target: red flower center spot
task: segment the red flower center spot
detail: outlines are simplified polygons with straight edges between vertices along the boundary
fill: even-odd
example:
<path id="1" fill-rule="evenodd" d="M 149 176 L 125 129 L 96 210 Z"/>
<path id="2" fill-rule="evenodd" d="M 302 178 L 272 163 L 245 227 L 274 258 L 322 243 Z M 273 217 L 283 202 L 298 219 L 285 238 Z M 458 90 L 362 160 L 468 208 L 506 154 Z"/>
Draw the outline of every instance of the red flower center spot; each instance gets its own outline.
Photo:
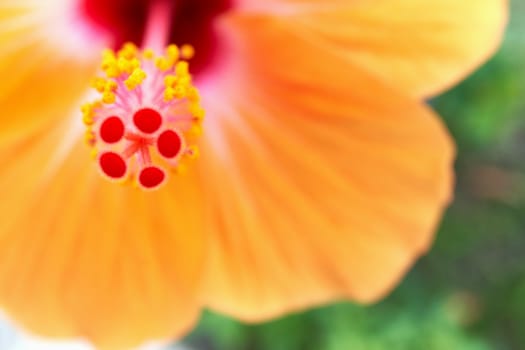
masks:
<path id="1" fill-rule="evenodd" d="M 115 143 L 121 140 L 124 135 L 124 125 L 122 121 L 118 116 L 112 116 L 104 120 L 100 128 L 100 136 L 103 141 L 107 143 Z"/>
<path id="2" fill-rule="evenodd" d="M 144 188 L 148 189 L 152 189 L 158 186 L 165 180 L 166 176 L 163 170 L 155 166 L 150 166 L 141 170 L 139 177 L 139 182 Z"/>
<path id="3" fill-rule="evenodd" d="M 208 68 L 213 66 L 218 60 L 220 52 L 225 49 L 215 25 L 218 18 L 233 7 L 235 1 L 231 0 L 168 0 L 175 4 L 170 14 L 172 21 L 170 27 L 170 34 L 168 42 L 179 45 L 190 44 L 196 49 L 196 55 L 192 60 L 192 72 L 197 76 Z M 81 19 L 89 26 L 110 36 L 113 49 L 119 49 L 124 43 L 129 41 L 135 43 L 139 47 L 144 45 L 144 35 L 148 26 L 147 20 L 151 5 L 155 0 L 81 0 L 73 2 L 78 4 Z"/>
<path id="4" fill-rule="evenodd" d="M 149 134 L 153 133 L 159 129 L 162 123 L 162 117 L 159 112 L 153 109 L 149 108 L 143 108 L 137 111 L 136 111 L 133 117 L 133 121 L 135 125 L 141 132 Z"/>
<path id="5" fill-rule="evenodd" d="M 172 130 L 167 130 L 162 132 L 158 138 L 157 143 L 157 149 L 161 155 L 167 158 L 173 158 L 177 156 L 180 152 L 182 148 L 182 139 L 180 135 L 176 132 Z"/>
<path id="6" fill-rule="evenodd" d="M 100 167 L 104 173 L 109 177 L 115 179 L 119 179 L 123 177 L 126 173 L 127 165 L 123 158 L 118 154 L 114 152 L 107 152 L 102 154 L 99 159 L 99 163 Z"/>

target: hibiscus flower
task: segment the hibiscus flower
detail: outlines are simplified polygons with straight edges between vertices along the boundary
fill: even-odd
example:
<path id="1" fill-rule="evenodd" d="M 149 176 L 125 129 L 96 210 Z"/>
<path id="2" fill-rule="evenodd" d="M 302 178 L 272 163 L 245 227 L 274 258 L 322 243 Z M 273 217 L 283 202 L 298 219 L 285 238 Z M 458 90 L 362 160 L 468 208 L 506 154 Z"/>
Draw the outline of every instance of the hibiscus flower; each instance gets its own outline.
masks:
<path id="1" fill-rule="evenodd" d="M 506 0 L 181 0 L 168 3 L 161 0 L 4 0 L 0 5 L 0 106 L 0 152 L 3 161 L 0 170 L 0 305 L 15 323 L 38 335 L 63 338 L 82 337 L 103 348 L 127 348 L 152 339 L 178 338 L 190 330 L 204 307 L 247 321 L 260 321 L 342 298 L 367 303 L 380 299 L 392 289 L 415 260 L 428 249 L 442 212 L 452 197 L 454 147 L 444 125 L 422 101 L 455 84 L 487 59 L 498 47 L 506 20 Z M 175 72 L 179 56 L 189 59 L 191 77 L 184 66 L 170 76 L 173 89 L 179 73 L 186 78 L 182 95 L 175 92 L 159 104 L 194 96 L 192 104 L 183 105 L 191 121 L 177 130 L 178 113 L 171 121 L 154 105 L 134 119 L 127 116 L 109 120 L 115 110 L 107 110 L 126 91 L 107 80 L 99 90 L 106 94 L 105 115 L 85 113 L 88 125 L 96 124 L 101 129 L 88 130 L 88 144 L 97 146 L 92 137 L 114 142 L 138 142 L 135 148 L 124 152 L 130 164 L 121 153 L 98 149 L 94 161 L 84 141 L 85 128 L 78 111 L 100 73 L 100 54 L 106 46 L 116 49 L 128 41 L 127 49 L 132 70 L 141 69 L 128 83 L 131 90 L 143 83 L 144 94 L 151 94 L 154 71 Z M 194 158 L 183 173 L 177 161 L 172 172 L 160 165 L 144 175 L 143 166 L 180 155 L 183 149 L 185 158 Z M 120 170 L 139 176 L 139 186 L 109 182 L 107 177 L 122 178 Z M 164 140 L 127 133 L 129 124 L 152 135 L 166 124 Z M 145 61 L 165 51 L 168 67 Z M 157 147 L 163 157 L 149 159 L 143 150 Z M 105 50 L 106 70 L 119 55 Z M 194 125 L 203 132 L 199 137 L 187 136 Z M 148 43 L 155 51 L 141 51 Z"/>

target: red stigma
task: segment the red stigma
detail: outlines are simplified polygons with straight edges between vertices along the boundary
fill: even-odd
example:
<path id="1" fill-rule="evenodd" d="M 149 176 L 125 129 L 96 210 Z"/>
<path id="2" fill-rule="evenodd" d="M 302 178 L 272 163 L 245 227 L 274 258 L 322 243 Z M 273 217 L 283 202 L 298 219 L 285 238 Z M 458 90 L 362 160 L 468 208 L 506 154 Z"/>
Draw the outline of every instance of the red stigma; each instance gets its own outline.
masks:
<path id="1" fill-rule="evenodd" d="M 134 113 L 133 122 L 138 129 L 143 133 L 150 134 L 156 132 L 160 127 L 162 123 L 162 117 L 159 112 L 153 109 L 149 108 L 142 108 Z"/>
<path id="2" fill-rule="evenodd" d="M 158 167 L 154 166 L 150 166 L 141 170 L 139 177 L 139 182 L 144 188 L 148 189 L 152 189 L 159 186 L 164 180 L 166 176 L 163 170 Z"/>
<path id="3" fill-rule="evenodd" d="M 124 135 L 124 131 L 125 129 L 124 125 L 122 121 L 119 117 L 115 116 L 111 116 L 105 120 L 102 124 L 100 128 L 100 136 L 103 141 L 107 143 L 115 143 L 121 140 Z"/>
<path id="4" fill-rule="evenodd" d="M 119 179 L 123 177 L 126 173 L 127 166 L 123 158 L 119 154 L 112 152 L 106 152 L 100 156 L 99 161 L 100 167 L 104 173 L 106 175 L 111 178 L 115 179 Z"/>
<path id="5" fill-rule="evenodd" d="M 161 155 L 167 158 L 173 158 L 177 156 L 180 152 L 182 148 L 182 140 L 179 134 L 172 130 L 166 130 L 160 134 L 157 140 L 157 149 Z"/>

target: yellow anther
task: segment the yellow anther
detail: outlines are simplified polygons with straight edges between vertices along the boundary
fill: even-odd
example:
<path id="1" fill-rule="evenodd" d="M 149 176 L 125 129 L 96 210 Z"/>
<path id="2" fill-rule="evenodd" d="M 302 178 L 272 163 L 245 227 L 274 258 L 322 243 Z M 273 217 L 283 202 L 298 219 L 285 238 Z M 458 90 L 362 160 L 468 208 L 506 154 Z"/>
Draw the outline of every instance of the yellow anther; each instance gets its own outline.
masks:
<path id="1" fill-rule="evenodd" d="M 95 135 L 91 129 L 87 129 L 84 135 L 84 141 L 88 144 L 92 144 L 95 140 Z"/>
<path id="2" fill-rule="evenodd" d="M 90 114 L 90 116 L 93 112 L 93 104 L 89 103 L 86 103 L 81 106 L 81 112 L 84 114 Z"/>
<path id="3" fill-rule="evenodd" d="M 113 59 L 114 60 L 116 59 L 115 52 L 111 49 L 104 49 L 102 52 L 102 60 L 105 61 L 109 59 Z"/>
<path id="4" fill-rule="evenodd" d="M 138 50 L 136 46 L 132 43 L 127 42 L 129 43 L 125 43 L 121 50 L 119 50 L 118 55 L 120 57 L 130 60 L 136 57 Z"/>
<path id="5" fill-rule="evenodd" d="M 198 158 L 200 154 L 199 148 L 197 146 L 193 145 L 189 147 L 188 148 L 185 154 L 188 158 L 193 160 L 194 159 Z"/>
<path id="6" fill-rule="evenodd" d="M 198 91 L 195 87 L 192 86 L 187 89 L 187 96 L 190 101 L 197 103 L 200 101 L 200 95 Z"/>
<path id="7" fill-rule="evenodd" d="M 181 61 L 176 63 L 175 71 L 178 76 L 182 76 L 190 74 L 189 73 L 189 67 L 188 62 L 184 61 Z"/>
<path id="8" fill-rule="evenodd" d="M 91 82 L 91 86 L 97 90 L 99 92 L 103 92 L 105 88 L 106 83 L 106 79 L 101 77 L 94 77 Z"/>
<path id="9" fill-rule="evenodd" d="M 103 50 L 101 67 L 108 77 L 117 77 L 120 73 L 118 69 L 118 61 L 114 51 L 109 49 Z"/>
<path id="10" fill-rule="evenodd" d="M 112 80 L 107 80 L 105 84 L 103 92 L 104 91 L 115 92 L 117 89 L 118 85 L 116 81 Z"/>
<path id="11" fill-rule="evenodd" d="M 106 51 L 103 53 L 103 57 L 101 65 L 102 70 L 103 70 L 107 73 L 108 70 L 116 69 L 117 65 L 117 59 L 113 51 Z"/>
<path id="12" fill-rule="evenodd" d="M 109 56 L 104 58 L 103 59 L 101 63 L 101 67 L 103 70 L 107 69 L 111 66 L 114 65 L 117 60 L 113 57 Z"/>
<path id="13" fill-rule="evenodd" d="M 147 76 L 146 72 L 144 70 L 140 69 L 136 69 L 135 68 L 134 73 L 138 74 L 139 78 L 143 81 Z"/>
<path id="14" fill-rule="evenodd" d="M 197 121 L 201 121 L 203 120 L 205 115 L 205 111 L 199 104 L 193 103 L 189 105 L 189 110 L 192 115 Z"/>
<path id="15" fill-rule="evenodd" d="M 116 99 L 116 95 L 113 92 L 109 91 L 105 91 L 102 95 L 102 101 L 106 104 L 110 104 L 114 103 Z"/>
<path id="16" fill-rule="evenodd" d="M 140 68 L 141 64 L 139 59 L 138 58 L 134 58 L 129 61 L 132 68 L 132 70 L 134 70 L 138 68 Z"/>
<path id="17" fill-rule="evenodd" d="M 154 51 L 151 49 L 148 49 L 144 50 L 142 55 L 144 58 L 145 59 L 150 60 L 154 58 L 155 56 Z"/>
<path id="18" fill-rule="evenodd" d="M 178 77 L 173 75 L 167 75 L 164 79 L 165 86 L 168 87 L 174 87 L 178 80 Z"/>
<path id="19" fill-rule="evenodd" d="M 119 57 L 118 61 L 117 62 L 117 66 L 120 72 L 130 74 L 133 70 L 132 64 L 130 60 L 124 57 Z"/>
<path id="20" fill-rule="evenodd" d="M 168 87 L 167 87 L 164 92 L 164 101 L 167 102 L 171 101 L 172 100 L 176 97 L 176 92 L 174 88 Z"/>
<path id="21" fill-rule="evenodd" d="M 181 47 L 181 55 L 183 59 L 190 59 L 194 56 L 195 52 L 195 51 L 194 47 L 188 44 L 186 44 Z"/>
<path id="22" fill-rule="evenodd" d="M 195 136 L 199 136 L 201 135 L 203 130 L 202 129 L 202 125 L 201 127 L 200 123 L 195 123 L 197 124 L 193 124 L 188 132 L 190 135 Z"/>
<path id="23" fill-rule="evenodd" d="M 166 58 L 161 56 L 162 57 L 157 57 L 155 60 L 155 66 L 160 70 L 164 72 L 172 68 L 173 66 L 173 62 Z"/>
<path id="24" fill-rule="evenodd" d="M 178 78 L 177 85 L 188 87 L 191 85 L 192 80 L 190 75 L 183 75 Z"/>
<path id="25" fill-rule="evenodd" d="M 118 77 L 121 73 L 119 69 L 116 60 L 114 63 L 107 67 L 104 71 L 106 74 L 108 78 L 114 78 Z"/>
<path id="26" fill-rule="evenodd" d="M 128 90 L 134 90 L 139 84 L 136 79 L 134 79 L 131 77 L 129 77 L 124 83 Z"/>
<path id="27" fill-rule="evenodd" d="M 130 74 L 136 69 L 140 67 L 140 61 L 136 58 L 126 59 L 128 58 L 123 57 L 119 57 L 118 61 L 117 62 L 117 66 L 120 73 L 125 73 Z"/>
<path id="28" fill-rule="evenodd" d="M 90 126 L 94 124 L 94 122 L 93 115 L 85 114 L 84 114 L 82 119 L 83 123 L 87 126 Z"/>
<path id="29" fill-rule="evenodd" d="M 166 54 L 168 58 L 174 62 L 178 60 L 179 58 L 179 48 L 174 44 L 170 44 L 166 49 Z"/>
<path id="30" fill-rule="evenodd" d="M 81 106 L 81 111 L 83 115 L 82 120 L 85 125 L 89 127 L 90 126 L 94 124 L 94 120 L 95 112 L 94 110 L 97 105 L 97 104 L 92 103 L 88 103 Z"/>
<path id="31" fill-rule="evenodd" d="M 174 88 L 173 87 L 174 93 L 176 98 L 181 99 L 186 97 L 187 95 L 187 88 L 184 86 L 179 85 Z"/>
<path id="32" fill-rule="evenodd" d="M 96 159 L 98 155 L 98 152 L 96 148 L 92 148 L 90 152 L 90 156 L 92 159 Z"/>
<path id="33" fill-rule="evenodd" d="M 143 82 L 146 77 L 146 73 L 141 69 L 137 67 L 125 81 L 124 83 L 129 90 L 133 90 L 134 89 Z"/>

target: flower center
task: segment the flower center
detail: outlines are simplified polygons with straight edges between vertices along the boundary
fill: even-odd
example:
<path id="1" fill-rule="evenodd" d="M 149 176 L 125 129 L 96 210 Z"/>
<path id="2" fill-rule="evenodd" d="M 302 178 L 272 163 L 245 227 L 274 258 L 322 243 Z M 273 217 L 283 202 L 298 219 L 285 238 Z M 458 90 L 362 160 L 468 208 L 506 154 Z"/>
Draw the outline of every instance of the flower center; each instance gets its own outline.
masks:
<path id="1" fill-rule="evenodd" d="M 113 49 L 117 49 L 127 42 L 131 42 L 142 48 L 144 44 L 148 22 L 148 14 L 154 2 L 169 1 L 172 5 L 170 11 L 171 24 L 169 30 L 169 42 L 179 45 L 187 43 L 192 45 L 195 49 L 197 54 L 192 61 L 192 73 L 197 76 L 211 66 L 214 62 L 220 49 L 220 44 L 213 25 L 216 18 L 231 7 L 231 0 L 88 0 L 80 0 L 80 12 L 88 23 L 111 36 Z"/>
<path id="2" fill-rule="evenodd" d="M 101 66 L 104 76 L 93 79 L 92 85 L 100 94 L 100 99 L 82 106 L 83 121 L 87 128 L 86 143 L 93 148 L 93 155 L 102 174 L 112 181 L 129 181 L 144 189 L 149 190 L 158 188 L 168 179 L 167 170 L 178 173 L 187 161 L 197 156 L 196 138 L 201 132 L 201 124 L 205 111 L 200 107 L 199 93 L 193 85 L 187 62 L 194 54 L 194 48 L 186 44 L 180 48 L 175 45 L 169 45 L 160 56 L 150 49 L 141 51 L 133 44 L 127 43 L 117 52 L 108 49 L 103 54 Z"/>

